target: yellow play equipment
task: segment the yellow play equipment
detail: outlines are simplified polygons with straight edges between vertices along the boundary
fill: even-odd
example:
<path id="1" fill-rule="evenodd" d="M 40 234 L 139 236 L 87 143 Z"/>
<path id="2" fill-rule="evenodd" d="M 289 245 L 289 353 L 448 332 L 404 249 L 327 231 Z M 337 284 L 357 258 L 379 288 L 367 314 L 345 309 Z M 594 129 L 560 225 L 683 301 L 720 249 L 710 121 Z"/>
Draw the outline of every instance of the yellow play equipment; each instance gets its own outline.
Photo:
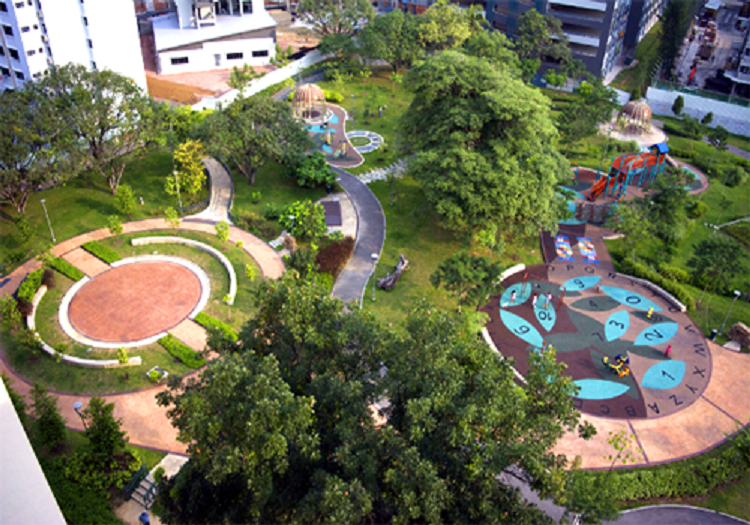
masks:
<path id="1" fill-rule="evenodd" d="M 602 361 L 604 365 L 608 367 L 612 370 L 617 373 L 620 378 L 624 377 L 630 374 L 629 363 L 629 358 L 618 354 L 611 362 L 608 356 L 604 356 Z"/>

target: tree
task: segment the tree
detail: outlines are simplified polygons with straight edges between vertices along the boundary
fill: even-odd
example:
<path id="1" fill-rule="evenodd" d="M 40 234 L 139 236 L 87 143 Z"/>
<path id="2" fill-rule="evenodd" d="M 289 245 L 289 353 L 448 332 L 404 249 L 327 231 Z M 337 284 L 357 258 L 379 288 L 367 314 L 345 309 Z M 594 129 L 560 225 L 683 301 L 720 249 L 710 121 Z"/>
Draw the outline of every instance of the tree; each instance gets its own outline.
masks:
<path id="1" fill-rule="evenodd" d="M 435 52 L 453 48 L 460 46 L 468 39 L 472 32 L 469 20 L 465 13 L 457 6 L 448 2 L 448 0 L 436 0 L 420 17 L 419 31 L 427 51 Z"/>
<path id="2" fill-rule="evenodd" d="M 540 14 L 534 9 L 530 9 L 520 17 L 515 36 L 516 51 L 521 60 L 531 60 L 550 61 L 565 64 L 573 60 L 568 45 L 568 40 L 562 29 L 562 22 L 553 16 Z"/>
<path id="3" fill-rule="evenodd" d="M 730 134 L 727 129 L 719 125 L 715 128 L 710 130 L 708 134 L 709 143 L 714 147 L 709 164 L 709 169 L 712 164 L 717 149 L 720 151 L 725 151 L 728 146 L 728 141 Z"/>
<path id="4" fill-rule="evenodd" d="M 301 0 L 299 7 L 300 18 L 312 26 L 315 32 L 322 38 L 332 34 L 352 37 L 357 28 L 365 27 L 375 16 L 375 11 L 371 4 L 368 0 Z"/>
<path id="5" fill-rule="evenodd" d="M 115 419 L 113 415 L 114 409 L 114 403 L 106 403 L 101 397 L 91 397 L 88 406 L 82 411 L 83 419 L 88 423 L 84 434 L 88 441 L 90 452 L 90 458 L 102 464 L 108 461 L 118 453 L 125 451 L 127 442 L 126 432 L 122 430 L 122 419 Z"/>
<path id="6" fill-rule="evenodd" d="M 408 73 L 407 81 L 415 96 L 401 123 L 402 149 L 404 154 L 411 155 L 409 169 L 421 184 L 429 201 L 447 228 L 458 230 L 473 230 L 492 222 L 507 233 L 536 232 L 541 228 L 554 231 L 563 208 L 563 199 L 557 195 L 556 181 L 570 172 L 567 162 L 553 147 L 557 134 L 549 113 L 549 101 L 535 89 L 491 66 L 486 60 L 446 51 L 417 65 Z"/>
<path id="7" fill-rule="evenodd" d="M 469 26 L 473 34 L 484 32 L 490 25 L 485 15 L 483 7 L 478 4 L 471 4 L 466 12 L 466 15 Z"/>
<path id="8" fill-rule="evenodd" d="M 744 184 L 748 178 L 748 174 L 746 170 L 738 165 L 732 165 L 726 169 L 724 177 L 722 183 L 729 187 L 735 187 Z"/>
<path id="9" fill-rule="evenodd" d="M 573 101 L 564 107 L 558 121 L 558 128 L 563 135 L 562 143 L 569 146 L 589 137 L 594 136 L 598 133 L 600 124 L 611 120 L 613 111 L 617 106 L 617 95 L 615 91 L 603 84 L 601 78 L 596 78 L 591 83 L 583 82 Z"/>
<path id="10" fill-rule="evenodd" d="M 73 136 L 70 129 L 64 122 L 60 113 L 56 111 L 53 100 L 32 83 L 22 91 L 5 91 L 0 94 L 0 199 L 12 205 L 18 214 L 24 214 L 29 197 L 41 185 L 47 184 L 57 179 L 63 180 L 74 174 L 74 164 L 71 157 L 73 146 Z"/>
<path id="11" fill-rule="evenodd" d="M 678 245 L 688 234 L 688 223 L 687 210 L 690 204 L 689 190 L 685 187 L 690 183 L 687 174 L 679 167 L 667 167 L 661 175 L 648 187 L 649 191 L 648 195 L 644 197 L 641 202 L 642 207 L 648 209 L 647 217 L 654 229 L 656 235 L 668 245 Z"/>
<path id="12" fill-rule="evenodd" d="M 174 229 L 178 229 L 180 226 L 180 219 L 179 215 L 176 210 L 172 207 L 167 207 L 165 211 L 166 222 L 168 223 L 170 228 Z"/>
<path id="13" fill-rule="evenodd" d="M 713 112 L 708 112 L 701 120 L 701 124 L 705 126 L 707 126 L 713 122 L 713 116 L 714 118 Z"/>
<path id="14" fill-rule="evenodd" d="M 430 277 L 431 284 L 436 288 L 443 287 L 458 298 L 458 311 L 461 311 L 462 302 L 476 303 L 479 307 L 499 285 L 497 281 L 502 270 L 501 264 L 492 262 L 488 258 L 472 255 L 465 252 L 459 252 L 444 260 Z"/>
<path id="15" fill-rule="evenodd" d="M 17 414 L 22 426 L 27 433 L 31 425 L 29 417 L 27 413 L 28 406 L 23 395 L 19 394 L 12 386 L 9 376 L 4 372 L 0 373 L 0 378 L 5 386 L 12 404 Z"/>
<path id="16" fill-rule="evenodd" d="M 280 217 L 280 221 L 287 230 L 293 233 L 294 237 L 304 240 L 315 240 L 325 236 L 327 229 L 325 218 L 325 211 L 322 205 L 313 202 L 309 200 L 295 202 L 285 207 Z"/>
<path id="17" fill-rule="evenodd" d="M 118 215 L 113 215 L 108 217 L 108 228 L 111 235 L 118 235 L 122 233 L 124 229 L 122 223 L 121 219 Z"/>
<path id="18" fill-rule="evenodd" d="M 332 186 L 335 181 L 335 176 L 329 165 L 326 161 L 325 154 L 319 151 L 316 151 L 305 157 L 300 164 L 294 170 L 294 176 L 297 180 L 299 186 L 313 188 L 323 185 Z"/>
<path id="19" fill-rule="evenodd" d="M 178 145 L 187 141 L 192 137 L 196 136 L 204 120 L 213 110 L 194 111 L 190 106 L 174 106 L 165 102 L 156 105 L 155 110 L 155 120 L 160 123 L 161 135 L 159 138 L 161 142 L 173 151 Z"/>
<path id="20" fill-rule="evenodd" d="M 677 116 L 681 116 L 684 106 L 684 99 L 682 95 L 678 95 L 673 104 L 671 109 L 673 113 Z"/>
<path id="21" fill-rule="evenodd" d="M 651 225 L 648 220 L 647 215 L 641 207 L 636 204 L 627 205 L 621 204 L 616 207 L 615 212 L 609 218 L 606 226 L 616 232 L 624 235 L 623 241 L 632 253 L 632 259 L 634 263 L 636 259 L 636 248 L 644 241 L 651 237 Z"/>
<path id="22" fill-rule="evenodd" d="M 564 67 L 567 75 L 570 79 L 576 80 L 581 77 L 586 70 L 586 66 L 581 60 L 575 59 L 571 59 L 565 63 Z M 637 98 L 640 99 L 640 97 Z"/>
<path id="23" fill-rule="evenodd" d="M 116 206 L 119 212 L 128 217 L 131 217 L 135 211 L 136 207 L 136 200 L 132 189 L 129 185 L 123 184 L 120 185 L 118 193 L 115 198 L 116 200 Z"/>
<path id="24" fill-rule="evenodd" d="M 658 51 L 662 66 L 662 70 L 666 78 L 671 80 L 673 76 L 673 72 L 675 65 L 675 61 L 678 56 L 692 18 L 697 8 L 701 4 L 700 0 L 669 0 L 661 17 L 662 21 L 661 37 Z"/>
<path id="25" fill-rule="evenodd" d="M 685 114 L 682 121 L 682 130 L 685 135 L 689 138 L 690 142 L 690 149 L 693 150 L 694 141 L 698 140 L 702 137 L 704 132 L 704 128 L 697 119 Z"/>
<path id="26" fill-rule="evenodd" d="M 701 241 L 694 247 L 693 254 L 687 263 L 691 270 L 696 281 L 701 281 L 705 279 L 705 285 L 698 302 L 702 302 L 703 297 L 709 285 L 713 284 L 713 290 L 717 285 L 721 288 L 727 288 L 734 277 L 747 271 L 747 266 L 745 262 L 745 254 L 743 248 L 735 239 L 715 234 Z"/>
<path id="27" fill-rule="evenodd" d="M 54 94 L 56 110 L 61 112 L 65 121 L 77 138 L 81 148 L 80 155 L 83 166 L 105 177 L 113 194 L 117 195 L 117 189 L 126 166 L 145 150 L 149 143 L 156 141 L 161 130 L 156 118 L 155 104 L 132 80 L 109 70 L 88 71 L 83 65 L 69 65 L 48 69 L 39 82 L 39 89 Z"/>
<path id="28" fill-rule="evenodd" d="M 174 153 L 174 158 L 177 165 L 176 176 L 169 176 L 165 185 L 165 191 L 170 195 L 183 194 L 187 196 L 190 202 L 194 202 L 206 182 L 206 174 L 203 160 L 206 156 L 206 150 L 201 141 L 197 140 L 188 140 L 177 147 Z"/>
<path id="29" fill-rule="evenodd" d="M 568 79 L 565 73 L 558 73 L 553 69 L 549 69 L 544 77 L 547 84 L 556 87 L 562 87 L 566 84 Z"/>
<path id="30" fill-rule="evenodd" d="M 205 121 L 203 130 L 204 142 L 212 155 L 232 160 L 251 185 L 255 182 L 255 174 L 271 160 L 292 165 L 298 162 L 313 144 L 303 124 L 294 117 L 290 106 L 283 102 L 274 100 L 268 97 L 239 98 L 227 107 L 208 116 Z"/>
<path id="31" fill-rule="evenodd" d="M 474 32 L 464 44 L 464 53 L 470 56 L 485 59 L 496 67 L 500 67 L 512 74 L 517 76 L 521 75 L 520 63 L 517 55 L 513 50 L 513 45 L 503 33 L 498 31 L 481 31 Z"/>
<path id="32" fill-rule="evenodd" d="M 65 441 L 65 420 L 61 415 L 57 403 L 57 397 L 49 394 L 47 389 L 36 382 L 30 392 L 35 419 L 34 423 L 35 433 L 39 438 L 41 443 L 52 448 L 56 448 Z"/>
<path id="33" fill-rule="evenodd" d="M 244 96 L 245 89 L 256 80 L 264 76 L 265 73 L 260 72 L 256 72 L 254 68 L 248 64 L 244 64 L 241 69 L 236 66 L 234 66 L 230 75 L 230 79 L 227 83 L 228 86 L 239 91 L 240 97 Z M 277 43 L 276 47 L 277 53 L 280 48 Z"/>
<path id="34" fill-rule="evenodd" d="M 380 59 L 386 61 L 396 74 L 403 67 L 409 67 L 423 56 L 424 52 L 419 31 L 419 21 L 415 15 L 395 9 L 385 15 L 377 17 L 360 32 L 358 38 L 362 43 L 368 57 L 374 60 Z"/>
<path id="35" fill-rule="evenodd" d="M 516 490 L 497 481 L 498 474 L 522 467 L 543 497 L 565 495 L 565 464 L 548 451 L 566 429 L 574 429 L 579 417 L 570 396 L 575 388 L 552 352 L 532 353 L 527 383 L 517 385 L 511 363 L 498 357 L 467 325 L 464 315 L 448 314 L 426 303 L 415 304 L 402 331 L 388 330 L 359 308 L 345 311 L 343 303 L 329 297 L 328 289 L 312 280 L 306 282 L 287 273 L 279 279 L 263 281 L 252 295 L 258 314 L 245 325 L 238 343 L 220 347 L 223 355 L 184 387 L 176 380 L 160 398 L 185 443 L 189 444 L 190 461 L 159 491 L 164 523 L 248 522 L 279 523 L 343 523 L 474 522 L 527 524 L 547 522 L 545 515 L 524 501 Z M 373 403 L 379 400 L 383 416 L 376 427 Z"/>

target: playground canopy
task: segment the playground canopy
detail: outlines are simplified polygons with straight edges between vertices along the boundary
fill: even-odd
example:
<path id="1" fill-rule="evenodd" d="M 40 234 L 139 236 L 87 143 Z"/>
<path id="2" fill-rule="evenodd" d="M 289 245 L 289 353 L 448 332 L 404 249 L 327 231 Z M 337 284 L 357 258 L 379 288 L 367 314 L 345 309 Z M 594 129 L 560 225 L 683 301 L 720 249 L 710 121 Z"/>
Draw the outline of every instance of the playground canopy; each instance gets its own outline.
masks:
<path id="1" fill-rule="evenodd" d="M 641 100 L 627 102 L 619 113 L 618 118 L 624 120 L 628 132 L 634 134 L 643 134 L 648 133 L 651 127 L 652 111 L 646 102 Z"/>
<path id="2" fill-rule="evenodd" d="M 304 84 L 298 88 L 293 97 L 292 103 L 295 116 L 309 122 L 325 120 L 327 110 L 326 105 L 325 95 L 322 89 L 318 86 L 314 84 Z"/>

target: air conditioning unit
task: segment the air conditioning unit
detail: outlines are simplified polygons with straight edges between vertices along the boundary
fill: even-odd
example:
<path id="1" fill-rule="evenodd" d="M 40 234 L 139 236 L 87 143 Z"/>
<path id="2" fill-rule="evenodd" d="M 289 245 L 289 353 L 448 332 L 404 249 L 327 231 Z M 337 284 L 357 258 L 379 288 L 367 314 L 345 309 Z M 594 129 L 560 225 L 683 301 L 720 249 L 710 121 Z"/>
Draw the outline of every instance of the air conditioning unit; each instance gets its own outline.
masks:
<path id="1" fill-rule="evenodd" d="M 52 57 L 48 57 L 47 60 L 48 65 L 53 66 L 54 64 L 53 58 Z"/>
<path id="2" fill-rule="evenodd" d="M 37 16 L 39 19 L 43 19 L 44 17 L 44 15 L 42 11 L 40 10 L 38 11 L 37 12 Z"/>
<path id="3" fill-rule="evenodd" d="M 42 41 L 46 43 L 49 42 L 49 39 L 48 35 L 42 35 L 41 37 Z"/>

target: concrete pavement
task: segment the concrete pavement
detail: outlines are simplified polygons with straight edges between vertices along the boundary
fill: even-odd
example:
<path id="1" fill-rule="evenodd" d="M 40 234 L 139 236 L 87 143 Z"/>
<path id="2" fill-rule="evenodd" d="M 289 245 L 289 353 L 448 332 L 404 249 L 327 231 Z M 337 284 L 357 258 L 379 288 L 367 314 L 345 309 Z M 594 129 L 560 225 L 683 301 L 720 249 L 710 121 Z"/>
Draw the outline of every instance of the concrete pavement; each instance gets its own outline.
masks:
<path id="1" fill-rule="evenodd" d="M 623 512 L 620 519 L 615 522 L 604 522 L 603 525 L 731 525 L 749 524 L 748 522 L 731 516 L 703 508 L 674 505 L 661 505 L 652 507 L 644 507 Z"/>

